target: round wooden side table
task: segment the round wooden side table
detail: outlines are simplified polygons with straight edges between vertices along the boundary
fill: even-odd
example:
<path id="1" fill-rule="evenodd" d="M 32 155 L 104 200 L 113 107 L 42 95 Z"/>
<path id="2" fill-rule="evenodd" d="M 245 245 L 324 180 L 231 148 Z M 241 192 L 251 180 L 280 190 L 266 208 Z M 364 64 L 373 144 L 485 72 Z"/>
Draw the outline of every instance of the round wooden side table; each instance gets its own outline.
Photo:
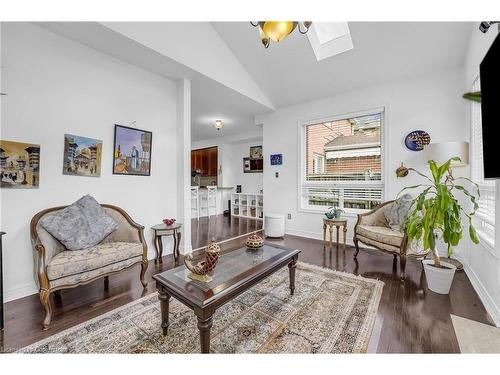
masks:
<path id="1" fill-rule="evenodd" d="M 344 251 L 346 248 L 346 243 L 347 223 L 347 219 L 337 218 L 333 219 L 323 218 L 323 242 L 325 246 L 327 244 L 326 239 L 326 232 L 327 226 L 329 229 L 329 236 L 330 234 L 329 242 L 330 248 L 332 248 L 333 232 L 333 228 L 336 227 L 336 241 L 337 249 L 339 246 L 339 233 L 340 227 L 343 227 L 343 241 Z"/>
<path id="2" fill-rule="evenodd" d="M 173 252 L 175 264 L 177 264 L 179 259 L 179 247 L 181 239 L 181 234 L 180 229 L 182 228 L 182 224 L 178 223 L 175 223 L 169 226 L 162 224 L 158 224 L 151 227 L 153 234 L 153 242 L 155 249 L 156 254 L 155 263 L 162 263 L 163 246 L 162 237 L 165 236 L 173 236 L 174 243 Z"/>

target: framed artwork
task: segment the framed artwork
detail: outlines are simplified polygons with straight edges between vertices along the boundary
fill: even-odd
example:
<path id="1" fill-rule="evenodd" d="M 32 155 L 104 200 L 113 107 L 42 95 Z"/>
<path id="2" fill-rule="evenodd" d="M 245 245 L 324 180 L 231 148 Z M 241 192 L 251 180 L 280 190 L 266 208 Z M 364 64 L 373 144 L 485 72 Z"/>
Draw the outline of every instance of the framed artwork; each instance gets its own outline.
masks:
<path id="1" fill-rule="evenodd" d="M 274 154 L 270 155 L 270 161 L 271 165 L 282 165 L 283 161 L 283 157 L 282 154 Z"/>
<path id="2" fill-rule="evenodd" d="M 262 147 L 261 145 L 259 146 L 251 146 L 250 149 L 250 158 L 255 159 L 262 159 L 263 155 L 262 151 Z"/>
<path id="3" fill-rule="evenodd" d="M 423 150 L 426 145 L 430 144 L 431 139 L 429 134 L 425 131 L 421 130 L 414 130 L 408 134 L 405 138 L 405 145 L 409 150 L 414 151 L 419 151 Z"/>
<path id="4" fill-rule="evenodd" d="M 68 134 L 64 134 L 64 141 L 63 172 L 64 175 L 84 176 L 93 177 L 100 177 L 102 154 L 102 141 L 90 138 Z"/>
<path id="5" fill-rule="evenodd" d="M 115 124 L 114 143 L 113 166 L 113 174 L 128 175 L 135 175 L 150 176 L 151 160 L 152 132 Z"/>
<path id="6" fill-rule="evenodd" d="M 40 145 L 18 142 L 0 140 L 0 186 L 3 188 L 10 188 L 21 189 L 38 188 L 39 184 Z"/>

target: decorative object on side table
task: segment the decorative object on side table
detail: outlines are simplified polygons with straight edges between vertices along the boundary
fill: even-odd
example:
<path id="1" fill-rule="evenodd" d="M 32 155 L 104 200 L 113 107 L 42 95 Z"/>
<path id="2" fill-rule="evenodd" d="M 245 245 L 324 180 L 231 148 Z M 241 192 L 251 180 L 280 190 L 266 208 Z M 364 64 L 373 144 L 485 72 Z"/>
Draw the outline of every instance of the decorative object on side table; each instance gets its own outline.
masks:
<path id="1" fill-rule="evenodd" d="M 5 233 L 0 231 L 0 331 L 4 329 L 4 316 L 3 295 L 3 282 L 2 263 L 3 256 L 2 249 L 2 238 Z"/>
<path id="2" fill-rule="evenodd" d="M 0 187 L 5 188 L 26 189 L 38 188 L 39 182 L 40 145 L 0 140 Z"/>
<path id="3" fill-rule="evenodd" d="M 336 219 L 340 218 L 340 215 L 345 211 L 336 206 L 332 206 L 331 208 L 330 206 L 327 212 L 325 212 L 325 217 L 326 215 L 327 219 Z"/>
<path id="4" fill-rule="evenodd" d="M 163 224 L 159 224 L 155 225 L 151 228 L 153 232 L 153 243 L 155 250 L 156 255 L 155 259 L 155 263 L 162 263 L 163 249 L 163 245 L 162 236 L 173 236 L 173 248 L 174 262 L 177 266 L 180 256 L 179 247 L 181 240 L 181 232 L 182 224 L 176 222 L 176 219 L 164 219 Z"/>
<path id="5" fill-rule="evenodd" d="M 205 259 L 199 262 L 195 265 L 192 264 L 193 258 L 191 254 L 187 254 L 184 259 L 184 262 L 187 269 L 192 272 L 187 276 L 194 280 L 202 282 L 209 282 L 213 279 L 207 274 L 214 270 L 217 264 L 219 258 L 220 248 L 218 244 L 213 240 L 205 249 Z"/>
<path id="6" fill-rule="evenodd" d="M 163 222 L 166 226 L 170 226 L 174 224 L 176 221 L 176 219 L 174 218 L 167 219 L 169 218 L 165 219 L 164 218 Z"/>
<path id="7" fill-rule="evenodd" d="M 404 166 L 403 162 L 401 162 L 401 166 L 396 169 L 396 176 L 399 178 L 405 177 L 407 176 L 409 172 L 408 168 Z"/>
<path id="8" fill-rule="evenodd" d="M 247 248 L 252 249 L 257 249 L 263 246 L 264 242 L 262 238 L 254 233 L 247 238 L 246 243 Z"/>
<path id="9" fill-rule="evenodd" d="M 414 151 L 420 151 L 424 149 L 424 147 L 430 143 L 431 139 L 430 135 L 426 131 L 420 130 L 414 130 L 408 134 L 405 138 L 405 145 L 409 150 Z"/>
<path id="10" fill-rule="evenodd" d="M 425 188 L 414 201 L 409 214 L 404 224 L 404 229 L 410 243 L 421 240 L 423 241 L 424 250 L 430 249 L 434 260 L 423 260 L 424 268 L 429 289 L 440 294 L 448 294 L 451 286 L 456 268 L 452 263 L 441 262 L 436 245 L 436 237 L 439 235 L 448 248 L 448 256 L 451 256 L 454 247 L 458 245 L 463 235 L 463 227 L 462 218 L 468 221 L 469 237 L 474 244 L 479 244 L 479 239 L 471 220 L 479 207 L 477 201 L 480 195 L 479 186 L 466 177 L 453 177 L 451 171 L 451 165 L 453 161 L 460 162 L 460 157 L 454 157 L 439 166 L 433 159 L 428 161 L 429 169 L 431 173 L 432 179 L 412 168 L 408 169 L 415 172 L 429 180 L 426 184 L 408 187 L 402 190 L 422 187 Z M 466 212 L 455 195 L 456 191 L 461 191 L 466 199 L 470 201 L 472 208 L 471 212 Z M 474 186 L 476 191 L 474 194 L 468 191 L 464 186 L 459 184 L 460 181 L 468 181 Z"/>

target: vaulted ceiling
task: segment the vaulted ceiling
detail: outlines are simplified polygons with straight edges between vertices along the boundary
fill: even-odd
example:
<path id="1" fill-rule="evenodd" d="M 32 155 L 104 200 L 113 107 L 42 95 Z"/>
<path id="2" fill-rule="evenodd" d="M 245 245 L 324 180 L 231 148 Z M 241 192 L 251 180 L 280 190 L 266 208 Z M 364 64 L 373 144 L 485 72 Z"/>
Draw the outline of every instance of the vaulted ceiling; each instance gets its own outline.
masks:
<path id="1" fill-rule="evenodd" d="M 317 61 L 307 37 L 295 32 L 278 44 L 271 44 L 268 49 L 263 48 L 258 37 L 256 29 L 246 22 L 217 22 L 212 24 L 219 34 L 272 103 L 277 108 L 304 102 L 358 88 L 438 70 L 463 65 L 471 31 L 471 24 L 466 22 L 348 22 L 354 49 L 321 61 Z"/>
<path id="2" fill-rule="evenodd" d="M 251 130 L 255 127 L 254 116 L 280 108 L 363 87 L 463 65 L 472 27 L 470 22 L 348 22 L 354 48 L 340 54 L 318 61 L 306 36 L 295 32 L 278 44 L 274 43 L 267 50 L 261 45 L 257 31 L 249 22 L 205 22 L 197 23 L 175 22 L 70 23 L 51 22 L 37 24 L 140 67 L 172 79 L 187 78 L 192 81 L 192 132 L 194 141 L 215 137 L 230 136 Z M 218 132 L 211 126 L 217 118 L 227 123 L 222 131 Z"/>

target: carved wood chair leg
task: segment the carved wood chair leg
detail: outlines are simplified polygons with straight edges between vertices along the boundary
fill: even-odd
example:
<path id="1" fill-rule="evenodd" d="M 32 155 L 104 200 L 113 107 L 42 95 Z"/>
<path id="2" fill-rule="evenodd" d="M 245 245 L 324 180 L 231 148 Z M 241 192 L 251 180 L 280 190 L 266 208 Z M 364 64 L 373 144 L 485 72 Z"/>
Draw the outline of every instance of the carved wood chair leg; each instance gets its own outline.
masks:
<path id="1" fill-rule="evenodd" d="M 147 260 L 143 260 L 141 264 L 141 267 L 140 280 L 144 288 L 148 287 L 147 286 L 147 282 L 146 282 L 144 277 L 148 266 L 148 262 Z"/>
<path id="2" fill-rule="evenodd" d="M 42 325 L 43 326 L 43 330 L 47 330 L 48 329 L 51 322 L 52 316 L 52 307 L 50 301 L 50 291 L 46 290 L 47 289 L 44 289 L 40 290 L 39 295 L 41 303 L 44 308 L 45 315 L 44 318 Z"/>
<path id="3" fill-rule="evenodd" d="M 358 240 L 355 238 L 353 239 L 356 250 L 354 256 L 355 260 L 356 259 L 359 252 L 359 247 Z"/>
<path id="4" fill-rule="evenodd" d="M 401 281 L 404 281 L 405 279 L 405 275 L 406 259 L 406 255 L 401 255 L 400 258 L 400 265 Z"/>
<path id="5" fill-rule="evenodd" d="M 104 290 L 107 291 L 109 290 L 109 278 L 110 277 L 106 276 L 104 278 Z"/>

